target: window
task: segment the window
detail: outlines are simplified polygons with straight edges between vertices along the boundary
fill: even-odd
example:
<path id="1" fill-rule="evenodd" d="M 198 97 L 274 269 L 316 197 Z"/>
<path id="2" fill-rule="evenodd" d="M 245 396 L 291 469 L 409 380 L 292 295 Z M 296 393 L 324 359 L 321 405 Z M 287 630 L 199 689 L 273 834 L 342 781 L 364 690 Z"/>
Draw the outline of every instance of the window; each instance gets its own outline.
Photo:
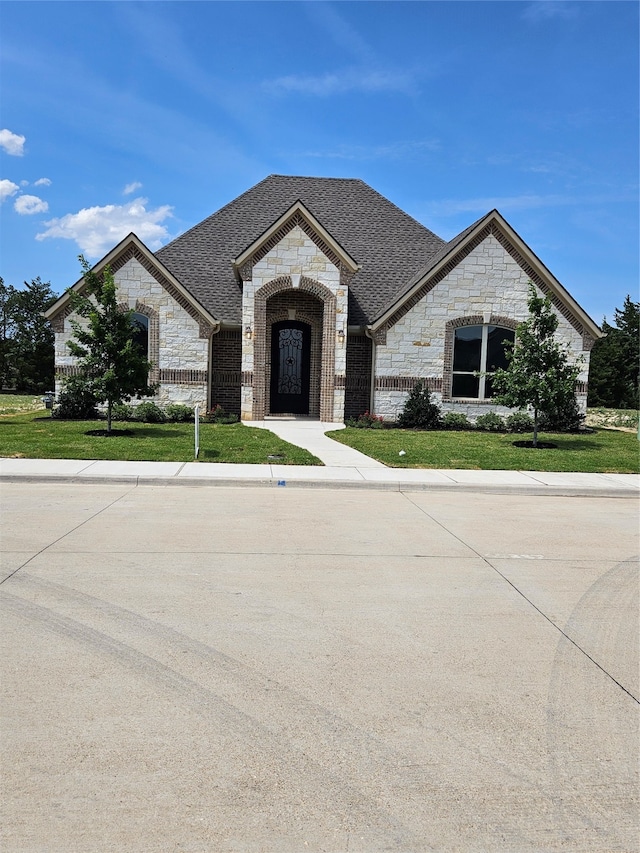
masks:
<path id="1" fill-rule="evenodd" d="M 134 329 L 133 338 L 134 343 L 143 354 L 148 358 L 149 348 L 149 317 L 137 312 L 132 315 L 132 324 Z"/>
<path id="2" fill-rule="evenodd" d="M 507 368 L 504 341 L 515 342 L 515 332 L 511 329 L 494 325 L 471 325 L 455 329 L 454 342 L 452 397 L 457 398 L 488 399 L 492 397 L 491 373 L 499 368 Z"/>

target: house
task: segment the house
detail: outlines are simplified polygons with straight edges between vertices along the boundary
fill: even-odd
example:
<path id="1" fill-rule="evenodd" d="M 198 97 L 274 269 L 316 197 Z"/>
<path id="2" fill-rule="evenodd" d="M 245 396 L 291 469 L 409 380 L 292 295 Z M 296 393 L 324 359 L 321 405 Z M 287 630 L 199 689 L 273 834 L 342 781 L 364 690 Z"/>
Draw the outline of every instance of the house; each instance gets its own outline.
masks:
<path id="1" fill-rule="evenodd" d="M 139 337 L 153 365 L 151 380 L 159 384 L 158 401 L 219 405 L 249 421 L 289 412 L 335 423 L 369 410 L 395 420 L 415 382 L 423 378 L 445 411 L 461 411 L 472 418 L 492 408 L 490 371 L 504 364 L 504 340 L 512 340 L 517 324 L 526 318 L 529 281 L 551 299 L 559 318 L 558 335 L 574 360 L 583 359 L 578 392 L 580 406 L 586 406 L 589 351 L 601 331 L 496 209 L 492 210 L 449 242 L 441 239 L 360 180 L 271 175 L 154 254 L 132 233 L 95 265 L 97 273 L 108 264 L 114 273 L 122 306 L 133 309 Z M 70 303 L 66 293 L 47 312 L 56 336 L 56 368 L 59 381 L 77 370 L 68 349 Z M 82 279 L 72 289 L 83 289 Z"/>

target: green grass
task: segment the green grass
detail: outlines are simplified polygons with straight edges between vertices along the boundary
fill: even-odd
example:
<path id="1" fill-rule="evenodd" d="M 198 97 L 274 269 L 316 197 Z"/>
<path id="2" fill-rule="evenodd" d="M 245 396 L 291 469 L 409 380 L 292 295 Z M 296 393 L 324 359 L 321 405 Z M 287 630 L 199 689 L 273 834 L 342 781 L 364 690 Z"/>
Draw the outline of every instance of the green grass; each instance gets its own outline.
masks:
<path id="1" fill-rule="evenodd" d="M 540 434 L 540 440 L 554 442 L 558 448 L 545 450 L 513 447 L 512 441 L 531 439 L 529 434 L 520 435 L 493 433 L 445 431 L 416 431 L 393 429 L 347 429 L 328 433 L 331 438 L 356 449 L 392 467 L 419 468 L 595 472 L 606 473 L 636 473 L 640 470 L 639 459 L 639 442 L 635 433 L 601 429 L 589 434 Z M 407 455 L 398 456 L 402 449 Z"/>
<path id="2" fill-rule="evenodd" d="M 22 414 L 0 417 L 0 456 L 6 457 L 108 460 L 193 461 L 194 445 L 194 428 L 192 423 L 145 424 L 141 423 L 114 423 L 114 429 L 131 431 L 131 436 L 104 437 L 85 435 L 88 430 L 102 429 L 107 425 L 102 421 L 65 421 L 53 420 L 47 415 Z M 223 425 L 202 423 L 200 427 L 200 462 L 210 462 L 267 464 L 276 460 L 268 460 L 270 454 L 284 457 L 277 464 L 308 465 L 320 465 L 320 461 L 304 449 L 291 445 L 266 430 L 248 427 L 241 424 Z"/>
<path id="3" fill-rule="evenodd" d="M 0 394 L 0 414 L 5 415 L 44 409 L 45 406 L 41 399 L 41 395 Z"/>

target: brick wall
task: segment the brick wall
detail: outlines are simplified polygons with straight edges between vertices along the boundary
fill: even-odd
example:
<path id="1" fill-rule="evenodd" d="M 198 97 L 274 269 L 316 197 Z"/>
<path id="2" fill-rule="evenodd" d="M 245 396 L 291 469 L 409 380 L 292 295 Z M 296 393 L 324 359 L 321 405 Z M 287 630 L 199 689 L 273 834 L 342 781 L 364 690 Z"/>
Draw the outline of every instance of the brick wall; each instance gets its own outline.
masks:
<path id="1" fill-rule="evenodd" d="M 227 412 L 240 415 L 241 380 L 242 336 L 241 330 L 222 330 L 212 338 L 211 385 L 211 407 L 220 404 Z"/>
<path id="2" fill-rule="evenodd" d="M 364 335 L 354 335 L 350 334 L 347 340 L 346 364 L 345 401 L 345 418 L 354 418 L 369 410 L 370 404 L 372 355 L 371 354 L 371 340 Z"/>

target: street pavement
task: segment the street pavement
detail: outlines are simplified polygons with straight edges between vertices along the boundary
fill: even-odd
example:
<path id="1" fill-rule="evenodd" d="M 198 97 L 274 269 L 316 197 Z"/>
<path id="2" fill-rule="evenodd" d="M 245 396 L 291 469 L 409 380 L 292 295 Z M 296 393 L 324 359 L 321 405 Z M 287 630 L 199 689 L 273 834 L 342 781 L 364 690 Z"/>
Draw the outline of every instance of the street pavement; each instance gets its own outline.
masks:
<path id="1" fill-rule="evenodd" d="M 373 853 L 377 851 L 628 851 L 638 851 L 638 741 L 639 729 L 637 477 L 557 475 L 510 472 L 400 472 L 437 478 L 395 486 L 381 480 L 357 489 L 317 479 L 294 488 L 276 487 L 281 473 L 270 466 L 264 481 L 241 469 L 235 482 L 191 473 L 218 466 L 2 459 L 0 567 L 3 808 L 2 849 L 7 853 L 211 851 Z"/>

